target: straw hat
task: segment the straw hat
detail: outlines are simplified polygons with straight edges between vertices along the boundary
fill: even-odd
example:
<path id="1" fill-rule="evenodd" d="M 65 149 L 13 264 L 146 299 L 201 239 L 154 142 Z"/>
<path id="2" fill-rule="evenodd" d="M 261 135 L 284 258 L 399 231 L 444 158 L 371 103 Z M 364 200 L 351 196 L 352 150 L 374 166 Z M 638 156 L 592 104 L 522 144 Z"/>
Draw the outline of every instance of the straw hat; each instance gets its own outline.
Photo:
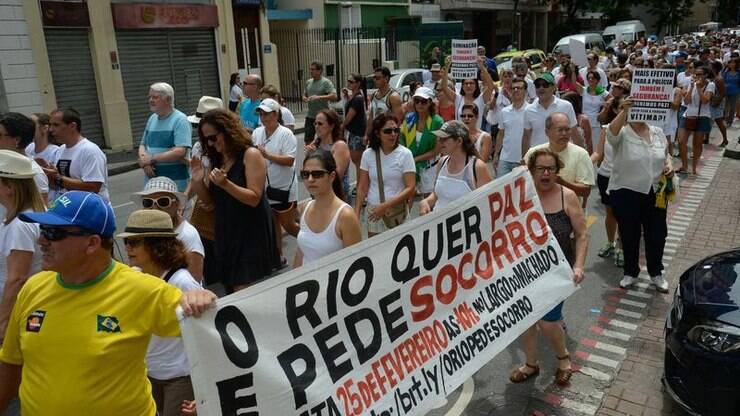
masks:
<path id="1" fill-rule="evenodd" d="M 176 237 L 178 233 L 175 233 L 172 221 L 169 215 L 164 212 L 156 210 L 145 210 L 134 211 L 129 217 L 124 232 L 117 235 L 119 238 L 142 237 Z"/>
<path id="2" fill-rule="evenodd" d="M 162 176 L 150 178 L 142 191 L 136 192 L 131 195 L 132 201 L 140 205 L 142 204 L 142 199 L 156 193 L 168 193 L 177 198 L 180 208 L 184 208 L 187 204 L 188 200 L 187 196 L 183 193 L 178 191 L 176 183 L 172 179 Z"/>
<path id="3" fill-rule="evenodd" d="M 187 116 L 188 121 L 193 124 L 197 124 L 200 122 L 200 118 L 207 112 L 214 109 L 220 109 L 224 108 L 223 102 L 220 98 L 209 96 L 202 96 L 199 101 L 195 114 Z"/>
<path id="4" fill-rule="evenodd" d="M 3 177 L 15 179 L 24 179 L 33 178 L 36 174 L 33 170 L 33 166 L 31 160 L 27 157 L 17 152 L 10 150 L 4 149 L 0 151 L 0 177 Z"/>

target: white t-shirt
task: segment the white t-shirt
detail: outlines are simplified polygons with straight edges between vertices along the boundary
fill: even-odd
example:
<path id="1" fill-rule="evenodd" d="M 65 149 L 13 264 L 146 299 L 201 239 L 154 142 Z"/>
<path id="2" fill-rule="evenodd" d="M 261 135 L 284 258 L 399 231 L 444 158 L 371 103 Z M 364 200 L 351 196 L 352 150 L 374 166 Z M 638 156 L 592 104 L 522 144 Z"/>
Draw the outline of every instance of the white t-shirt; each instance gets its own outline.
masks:
<path id="1" fill-rule="evenodd" d="M 588 117 L 591 127 L 600 127 L 601 123 L 598 121 L 597 117 L 603 106 L 605 101 L 605 97 L 608 96 L 608 92 L 604 91 L 600 94 L 591 95 L 584 87 L 582 97 L 582 103 L 583 113 Z"/>
<path id="2" fill-rule="evenodd" d="M 504 130 L 503 140 L 499 160 L 509 162 L 519 162 L 521 159 L 521 143 L 523 135 L 524 124 L 524 115 L 528 105 L 527 103 L 523 103 L 521 107 L 517 109 L 512 105 L 505 107 L 501 112 L 499 116 L 499 128 Z"/>
<path id="3" fill-rule="evenodd" d="M 503 89 L 501 89 L 496 99 L 496 103 L 495 107 L 489 110 L 487 114 L 486 119 L 490 125 L 498 125 L 500 121 L 500 113 L 506 106 L 511 105 L 510 99 L 503 93 Z"/>
<path id="4" fill-rule="evenodd" d="M 20 220 L 17 216 L 6 225 L 3 217 L 0 221 L 0 297 L 1 299 L 8 273 L 7 268 L 7 259 L 13 250 L 34 252 L 29 276 L 38 272 L 41 270 L 41 253 L 37 242 L 40 234 L 39 225 L 35 223 L 27 223 Z"/>
<path id="5" fill-rule="evenodd" d="M 482 125 L 483 116 L 484 114 L 485 104 L 482 91 L 478 97 L 474 99 L 473 104 L 477 107 L 478 111 L 477 122 L 477 127 L 480 129 Z M 460 116 L 462 111 L 462 108 L 465 103 L 462 95 L 458 94 L 455 99 L 455 116 L 456 120 L 462 120 Z"/>
<path id="6" fill-rule="evenodd" d="M 104 200 L 109 201 L 109 195 L 107 185 L 107 158 L 100 148 L 94 143 L 83 137 L 78 143 L 71 147 L 62 144 L 54 159 L 53 163 L 61 175 L 88 182 L 103 183 L 98 193 Z M 54 189 L 49 198 L 52 202 L 56 197 L 68 191 L 65 189 Z"/>
<path id="7" fill-rule="evenodd" d="M 35 174 L 34 179 L 35 185 L 36 183 L 38 189 L 41 194 L 49 194 L 49 189 L 48 178 L 39 164 L 32 158 L 30 158 L 32 165 L 32 169 Z"/>
<path id="8" fill-rule="evenodd" d="M 48 144 L 46 148 L 41 152 L 37 153 L 35 150 L 35 144 L 36 143 L 32 142 L 25 148 L 25 152 L 27 156 L 33 159 L 40 158 L 50 163 L 54 158 L 55 154 L 59 151 L 60 147 L 54 144 Z"/>
<path id="9" fill-rule="evenodd" d="M 529 104 L 533 102 L 537 99 L 536 88 L 533 81 L 529 78 L 525 78 L 525 80 L 527 84 L 527 91 L 526 100 Z"/>
<path id="10" fill-rule="evenodd" d="M 381 167 L 383 176 L 385 200 L 390 200 L 402 191 L 405 187 L 405 183 L 403 177 L 404 173 L 416 172 L 415 165 L 412 152 L 404 146 L 398 145 L 391 153 L 386 155 L 381 149 L 380 151 Z M 360 165 L 360 169 L 367 172 L 370 180 L 367 201 L 371 205 L 379 205 L 380 201 L 375 150 L 368 148 L 363 152 Z"/>
<path id="11" fill-rule="evenodd" d="M 146 359 L 147 364 L 148 376 L 158 380 L 169 380 L 178 377 L 186 376 L 190 374 L 190 369 L 183 342 L 181 337 L 161 337 L 152 335 L 148 348 Z M 168 283 L 180 289 L 184 292 L 202 287 L 192 276 L 186 269 L 180 269 L 173 274 Z"/>
<path id="12" fill-rule="evenodd" d="M 283 106 L 281 108 L 282 125 L 286 126 L 290 125 L 295 126 L 295 118 L 292 112 L 287 107 Z"/>
<path id="13" fill-rule="evenodd" d="M 252 135 L 255 145 L 262 145 L 268 153 L 284 156 L 291 156 L 295 159 L 297 152 L 297 141 L 292 131 L 284 126 L 280 125 L 273 133 L 270 137 L 266 137 L 266 132 L 264 126 L 260 126 L 253 131 Z M 269 180 L 269 186 L 283 190 L 290 190 L 290 201 L 295 201 L 296 197 L 295 160 L 292 166 L 280 165 L 272 161 L 268 160 L 268 168 L 267 173 Z M 281 201 L 275 201 L 269 200 L 272 205 Z"/>
<path id="14" fill-rule="evenodd" d="M 548 141 L 545 130 L 545 121 L 548 116 L 556 112 L 561 112 L 567 114 L 570 128 L 577 126 L 577 122 L 574 110 L 570 102 L 561 99 L 557 97 L 553 97 L 553 101 L 547 109 L 540 105 L 539 98 L 529 105 L 527 107 L 524 118 L 524 130 L 531 130 L 530 141 L 529 146 L 533 147 L 541 144 L 548 143 Z"/>
<path id="15" fill-rule="evenodd" d="M 605 88 L 609 87 L 609 83 L 607 75 L 604 70 L 597 66 L 596 70 L 599 74 L 600 78 L 599 85 Z M 587 81 L 587 75 L 590 68 L 584 67 L 579 69 L 579 74 L 585 83 Z"/>
<path id="16" fill-rule="evenodd" d="M 692 96 L 691 103 L 688 105 L 684 116 L 689 117 L 696 117 L 697 115 L 700 117 L 711 117 L 710 108 L 710 104 L 709 102 L 701 104 L 701 114 L 698 114 L 699 110 L 700 102 L 699 89 L 695 87 L 692 92 Z M 713 82 L 709 82 L 704 91 L 714 93 L 715 91 L 715 85 Z"/>
<path id="17" fill-rule="evenodd" d="M 691 84 L 692 79 L 692 75 L 687 75 L 686 72 L 679 72 L 677 76 L 677 84 L 685 88 L 689 88 Z"/>
<path id="18" fill-rule="evenodd" d="M 195 252 L 205 257 L 205 250 L 199 235 L 195 227 L 190 224 L 187 220 L 183 220 L 174 231 L 177 233 L 177 239 L 182 242 L 187 252 Z"/>
<path id="19" fill-rule="evenodd" d="M 237 84 L 236 84 L 231 87 L 230 92 L 230 98 L 229 96 L 230 101 L 235 102 L 239 102 L 241 98 L 242 96 L 243 98 L 243 91 L 241 87 Z"/>

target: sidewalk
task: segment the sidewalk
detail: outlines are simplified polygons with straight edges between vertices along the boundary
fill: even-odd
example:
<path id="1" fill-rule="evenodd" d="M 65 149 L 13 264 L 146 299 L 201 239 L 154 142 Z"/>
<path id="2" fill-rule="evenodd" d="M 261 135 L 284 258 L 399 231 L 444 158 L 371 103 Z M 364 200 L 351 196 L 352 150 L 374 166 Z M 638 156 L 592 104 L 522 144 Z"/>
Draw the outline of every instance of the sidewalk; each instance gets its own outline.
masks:
<path id="1" fill-rule="evenodd" d="M 687 180 L 681 185 L 689 188 L 689 193 L 704 188 L 705 192 L 693 218 L 677 246 L 665 276 L 671 285 L 669 293 L 655 295 L 647 307 L 649 311 L 647 317 L 640 325 L 635 336 L 628 346 L 626 357 L 618 370 L 616 378 L 608 389 L 597 415 L 612 416 L 622 415 L 639 416 L 664 415 L 686 415 L 663 390 L 661 383 L 664 353 L 663 330 L 664 324 L 679 276 L 692 264 L 709 255 L 740 246 L 740 194 L 736 180 L 740 175 L 740 160 L 724 157 L 710 182 L 700 178 Z M 737 143 L 737 130 L 733 129 L 729 135 L 731 142 Z M 733 143 L 732 148 L 738 149 Z"/>
<path id="2" fill-rule="evenodd" d="M 128 172 L 139 168 L 137 161 L 137 152 L 132 148 L 131 150 L 119 151 L 104 151 L 107 157 L 108 175 L 113 176 Z M 294 114 L 296 121 L 294 132 L 296 135 L 304 133 L 305 116 L 305 112 Z"/>

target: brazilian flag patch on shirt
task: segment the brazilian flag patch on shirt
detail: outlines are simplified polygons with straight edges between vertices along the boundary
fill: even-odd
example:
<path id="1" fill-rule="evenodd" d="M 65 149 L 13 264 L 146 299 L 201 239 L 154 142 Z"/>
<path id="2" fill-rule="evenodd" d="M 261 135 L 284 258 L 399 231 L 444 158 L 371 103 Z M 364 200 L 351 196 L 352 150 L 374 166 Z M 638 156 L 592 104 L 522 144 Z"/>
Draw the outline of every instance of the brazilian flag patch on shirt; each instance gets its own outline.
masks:
<path id="1" fill-rule="evenodd" d="M 114 333 L 121 332 L 118 319 L 113 316 L 107 316 L 97 315 L 97 332 L 103 332 Z"/>

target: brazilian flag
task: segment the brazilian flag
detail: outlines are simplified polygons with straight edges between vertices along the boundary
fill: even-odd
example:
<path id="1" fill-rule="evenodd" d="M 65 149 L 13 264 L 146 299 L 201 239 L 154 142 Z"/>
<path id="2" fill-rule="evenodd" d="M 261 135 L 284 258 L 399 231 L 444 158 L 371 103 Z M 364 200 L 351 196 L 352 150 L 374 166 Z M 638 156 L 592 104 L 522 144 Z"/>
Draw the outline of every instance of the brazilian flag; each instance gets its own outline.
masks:
<path id="1" fill-rule="evenodd" d="M 114 333 L 121 332 L 121 328 L 120 328 L 118 319 L 113 316 L 107 316 L 97 315 L 97 332 L 103 332 Z"/>

